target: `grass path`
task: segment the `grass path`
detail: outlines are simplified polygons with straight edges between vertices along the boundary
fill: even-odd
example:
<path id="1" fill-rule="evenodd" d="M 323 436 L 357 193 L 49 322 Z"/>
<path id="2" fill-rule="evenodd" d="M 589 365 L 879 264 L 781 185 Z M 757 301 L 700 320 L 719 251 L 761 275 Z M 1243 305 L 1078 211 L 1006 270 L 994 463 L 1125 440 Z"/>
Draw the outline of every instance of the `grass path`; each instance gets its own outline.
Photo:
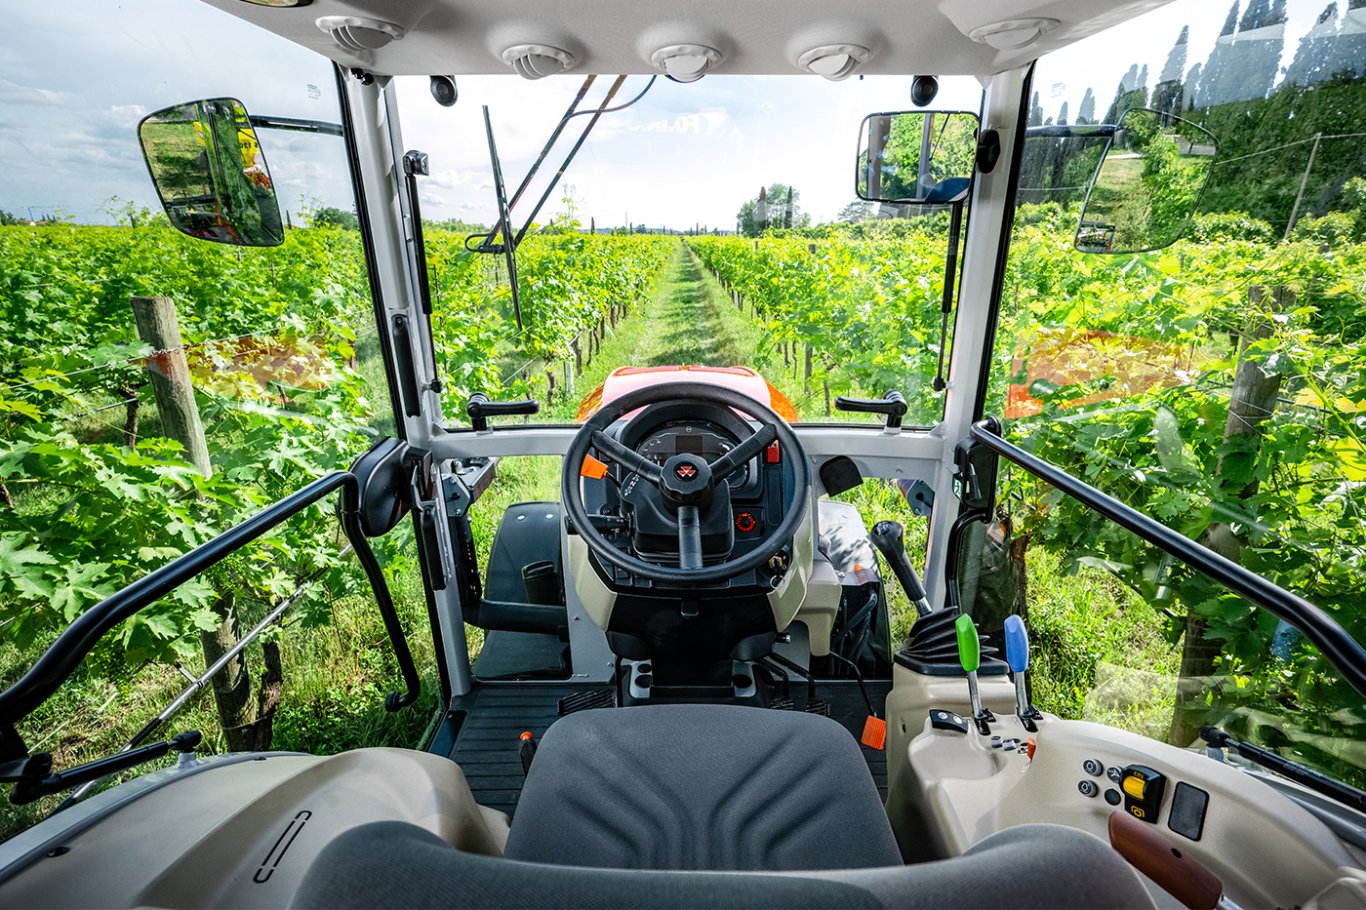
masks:
<path id="1" fill-rule="evenodd" d="M 715 366 L 749 365 L 763 373 L 774 352 L 760 327 L 730 303 L 728 295 L 688 249 L 680 242 L 653 296 L 611 331 L 597 354 L 576 382 L 574 394 L 559 401 L 551 413 L 558 419 L 572 419 L 578 400 L 606 379 L 610 370 L 623 366 L 700 365 Z"/>

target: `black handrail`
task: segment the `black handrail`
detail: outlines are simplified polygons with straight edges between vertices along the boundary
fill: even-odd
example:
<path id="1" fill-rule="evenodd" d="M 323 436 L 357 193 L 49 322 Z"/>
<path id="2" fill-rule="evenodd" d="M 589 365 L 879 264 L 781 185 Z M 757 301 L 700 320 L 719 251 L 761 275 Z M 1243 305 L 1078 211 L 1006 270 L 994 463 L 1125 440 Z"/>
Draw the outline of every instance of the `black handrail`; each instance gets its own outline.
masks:
<path id="1" fill-rule="evenodd" d="M 1308 601 L 1115 499 L 1008 441 L 993 430 L 994 421 L 989 419 L 974 423 L 970 436 L 1003 457 L 1050 484 L 1144 540 L 1199 571 L 1245 599 L 1297 627 L 1336 667 L 1346 681 L 1359 693 L 1366 697 L 1366 650 L 1327 613 Z"/>
<path id="2" fill-rule="evenodd" d="M 161 597 L 340 488 L 344 490 L 343 526 L 374 590 L 408 688 L 405 694 L 390 693 L 385 705 L 392 710 L 411 703 L 418 697 L 419 678 L 397 619 L 387 585 L 356 517 L 359 488 L 357 477 L 348 471 L 334 471 L 311 483 L 228 530 L 134 582 L 82 613 L 55 641 L 19 680 L 0 694 L 0 727 L 11 727 L 50 697 L 78 666 L 103 635 Z"/>

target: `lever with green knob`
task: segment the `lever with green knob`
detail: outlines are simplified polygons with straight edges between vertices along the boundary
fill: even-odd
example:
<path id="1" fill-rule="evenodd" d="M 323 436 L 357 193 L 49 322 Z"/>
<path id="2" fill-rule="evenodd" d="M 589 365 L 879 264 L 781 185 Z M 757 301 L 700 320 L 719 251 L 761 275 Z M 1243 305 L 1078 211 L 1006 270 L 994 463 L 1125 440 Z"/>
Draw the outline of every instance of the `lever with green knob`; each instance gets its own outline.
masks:
<path id="1" fill-rule="evenodd" d="M 955 622 L 955 627 L 960 663 L 966 674 L 973 719 L 978 731 L 984 735 L 990 735 L 989 721 L 995 720 L 994 716 L 982 706 L 978 685 L 977 673 L 980 663 L 980 645 L 977 630 L 971 618 L 966 615 L 960 615 Z"/>

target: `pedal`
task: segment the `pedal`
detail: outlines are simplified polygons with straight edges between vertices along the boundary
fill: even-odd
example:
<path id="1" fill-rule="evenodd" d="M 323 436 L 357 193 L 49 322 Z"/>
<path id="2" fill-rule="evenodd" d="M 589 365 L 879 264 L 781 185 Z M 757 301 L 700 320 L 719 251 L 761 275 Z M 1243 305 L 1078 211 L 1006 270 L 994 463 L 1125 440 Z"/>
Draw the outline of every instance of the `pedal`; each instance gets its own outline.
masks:
<path id="1" fill-rule="evenodd" d="M 826 699 L 817 699 L 808 701 L 804 708 L 804 712 L 829 717 L 831 712 L 831 705 Z"/>
<path id="2" fill-rule="evenodd" d="M 617 706 L 617 697 L 614 688 L 606 687 L 598 689 L 585 690 L 562 697 L 558 703 L 558 712 L 561 717 L 584 710 L 607 708 L 613 708 Z"/>

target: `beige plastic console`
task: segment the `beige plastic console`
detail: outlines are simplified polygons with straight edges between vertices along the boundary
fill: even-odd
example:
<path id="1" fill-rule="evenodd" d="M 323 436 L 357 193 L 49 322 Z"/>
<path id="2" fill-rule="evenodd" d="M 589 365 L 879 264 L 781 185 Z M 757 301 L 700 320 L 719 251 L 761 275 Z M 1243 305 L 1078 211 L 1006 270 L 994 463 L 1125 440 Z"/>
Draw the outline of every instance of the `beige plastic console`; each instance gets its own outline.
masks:
<path id="1" fill-rule="evenodd" d="M 506 815 L 476 805 L 461 770 L 445 757 L 399 749 L 365 749 L 327 757 L 276 754 L 232 762 L 209 762 L 197 772 L 177 774 L 90 826 L 60 838 L 60 850 L 43 843 L 23 869 L 0 885 L 0 907 L 242 907 L 287 906 L 314 858 L 330 840 L 347 830 L 372 821 L 403 820 L 425 828 L 461 850 L 499 856 L 509 827 Z M 35 843 L 45 826 L 60 834 L 63 813 L 20 835 Z"/>
<path id="2" fill-rule="evenodd" d="M 1155 828 L 1175 847 L 1206 866 L 1224 883 L 1225 894 L 1242 907 L 1363 906 L 1366 881 L 1360 862 L 1323 823 L 1283 795 L 1235 766 L 1133 734 L 1096 724 L 1045 717 L 1034 734 L 1025 730 L 1008 705 L 990 729 L 1003 738 L 1036 739 L 1035 757 L 992 747 L 990 739 L 972 730 L 967 735 L 932 728 L 926 713 L 906 753 L 914 790 L 906 795 L 941 855 L 954 856 L 996 831 L 1027 823 L 1052 823 L 1082 829 L 1105 839 L 1109 814 L 1124 810 L 1121 789 L 1106 773 L 1135 763 L 1159 771 L 1167 780 Z M 1207 792 L 1208 805 L 1198 841 L 1178 834 L 1166 825 L 1178 781 Z M 1159 906 L 1180 906 L 1150 881 L 1149 888 Z"/>

